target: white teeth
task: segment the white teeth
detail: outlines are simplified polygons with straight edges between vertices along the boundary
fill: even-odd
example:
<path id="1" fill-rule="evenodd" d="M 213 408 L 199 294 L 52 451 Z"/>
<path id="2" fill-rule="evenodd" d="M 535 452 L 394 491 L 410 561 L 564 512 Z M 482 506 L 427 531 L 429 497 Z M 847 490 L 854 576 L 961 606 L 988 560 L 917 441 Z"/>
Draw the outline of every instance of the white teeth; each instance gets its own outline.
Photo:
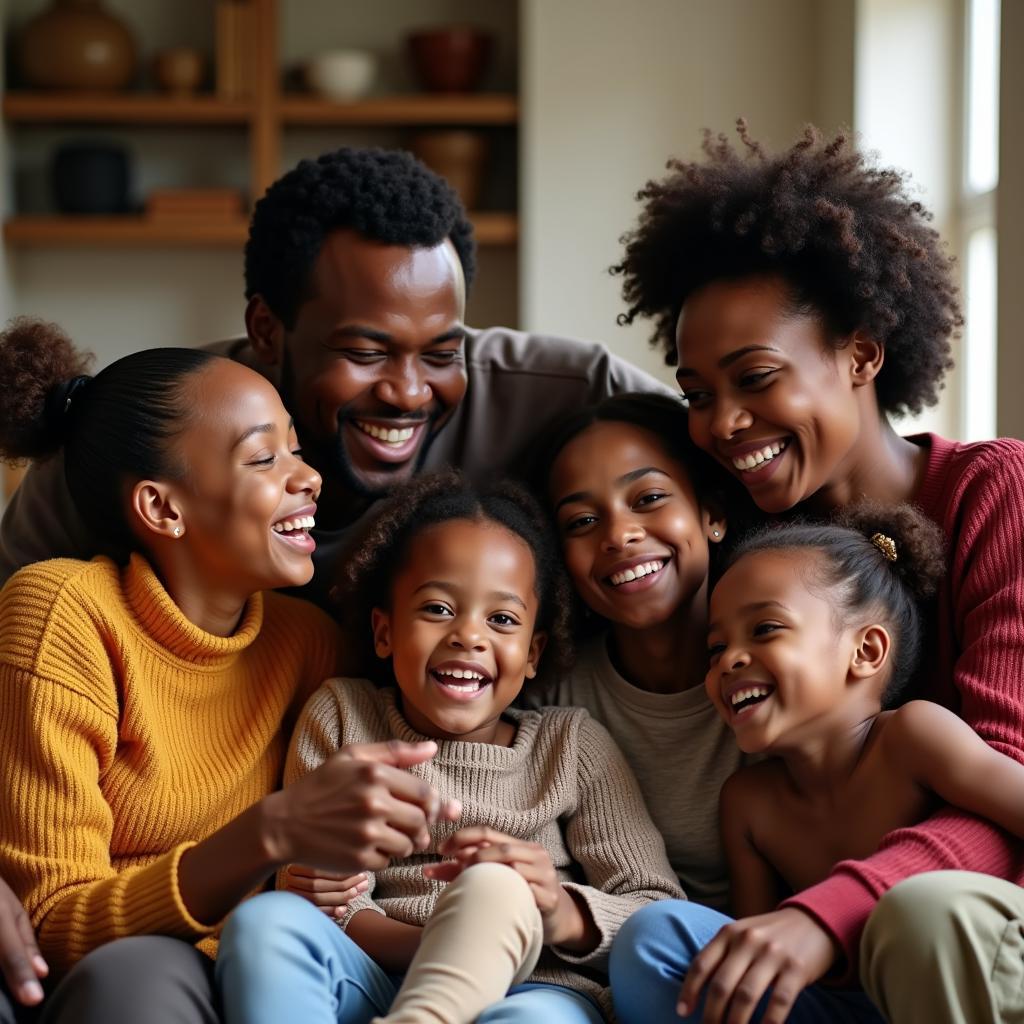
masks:
<path id="1" fill-rule="evenodd" d="M 761 449 L 732 459 L 734 466 L 741 471 L 748 471 L 770 461 L 788 447 L 788 441 L 774 442 Z"/>
<path id="2" fill-rule="evenodd" d="M 615 586 L 644 577 L 661 569 L 666 562 L 659 560 L 646 563 L 612 574 L 609 578 L 612 584 Z"/>
<path id="3" fill-rule="evenodd" d="M 756 697 L 767 697 L 771 692 L 771 688 L 764 686 L 756 686 L 737 691 L 731 695 L 730 700 L 733 707 L 734 707 L 746 700 Z"/>
<path id="4" fill-rule="evenodd" d="M 399 445 L 405 443 L 413 436 L 414 428 L 385 428 L 361 421 L 355 420 L 356 425 L 366 434 L 388 444 Z"/>
<path id="5" fill-rule="evenodd" d="M 277 533 L 284 533 L 299 530 L 303 530 L 312 529 L 315 525 L 315 520 L 313 516 L 305 516 L 292 519 L 285 520 L 272 524 L 272 530 Z"/>

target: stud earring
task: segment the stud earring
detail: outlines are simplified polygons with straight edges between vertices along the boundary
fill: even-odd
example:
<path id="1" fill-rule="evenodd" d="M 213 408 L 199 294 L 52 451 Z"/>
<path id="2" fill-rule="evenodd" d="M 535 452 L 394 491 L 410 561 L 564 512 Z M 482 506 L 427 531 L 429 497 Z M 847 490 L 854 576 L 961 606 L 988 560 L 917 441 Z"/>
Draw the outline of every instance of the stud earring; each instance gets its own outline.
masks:
<path id="1" fill-rule="evenodd" d="M 173 534 L 176 538 L 181 536 L 182 530 L 180 526 L 174 526 Z"/>
<path id="2" fill-rule="evenodd" d="M 712 532 L 714 538 L 719 538 L 720 536 L 720 532 L 718 529 L 714 529 Z"/>

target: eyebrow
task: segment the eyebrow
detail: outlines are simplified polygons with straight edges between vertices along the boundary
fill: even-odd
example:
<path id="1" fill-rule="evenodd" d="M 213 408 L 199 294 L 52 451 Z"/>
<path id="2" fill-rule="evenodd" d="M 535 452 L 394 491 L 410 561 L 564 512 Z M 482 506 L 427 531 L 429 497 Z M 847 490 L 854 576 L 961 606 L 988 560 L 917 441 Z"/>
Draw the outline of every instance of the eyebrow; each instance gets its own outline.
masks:
<path id="1" fill-rule="evenodd" d="M 630 483 L 648 474 L 656 474 L 668 477 L 669 473 L 655 466 L 646 466 L 631 471 L 615 479 L 615 483 L 619 485 Z M 578 491 L 565 496 L 556 503 L 555 513 L 565 504 L 584 500 L 590 496 L 590 492 Z"/>
<path id="2" fill-rule="evenodd" d="M 373 341 L 385 344 L 395 341 L 393 335 L 365 325 L 355 324 L 350 324 L 338 328 L 331 332 L 331 337 L 350 338 Z M 432 345 L 455 340 L 462 341 L 466 339 L 466 330 L 464 326 L 457 325 L 430 340 L 428 344 Z"/>
<path id="3" fill-rule="evenodd" d="M 752 344 L 733 351 L 722 357 L 717 364 L 720 369 L 724 369 L 731 365 L 747 354 L 758 351 L 766 351 L 779 352 L 778 348 L 770 345 Z M 700 376 L 695 369 L 689 367 L 679 367 L 676 372 L 676 378 Z"/>
<path id="4" fill-rule="evenodd" d="M 526 610 L 526 604 L 520 596 L 512 592 L 494 591 L 489 593 L 487 597 L 492 600 L 496 599 L 516 604 Z M 414 594 L 426 589 L 435 588 L 442 590 L 450 594 L 455 594 L 458 589 L 455 585 L 436 580 L 428 580 L 415 589 Z"/>
<path id="5" fill-rule="evenodd" d="M 769 609 L 780 609 L 787 612 L 791 610 L 784 604 L 775 600 L 766 600 L 764 601 L 754 602 L 744 605 L 738 610 L 737 614 L 741 614 Z M 719 628 L 718 622 L 709 622 L 708 629 L 709 633 Z"/>
<path id="6" fill-rule="evenodd" d="M 263 423 L 249 428 L 239 436 L 232 446 L 232 451 L 253 435 L 260 433 L 272 433 L 275 429 L 276 425 L 272 423 Z M 289 418 L 288 425 L 288 431 L 290 432 L 294 424 L 293 418 Z"/>

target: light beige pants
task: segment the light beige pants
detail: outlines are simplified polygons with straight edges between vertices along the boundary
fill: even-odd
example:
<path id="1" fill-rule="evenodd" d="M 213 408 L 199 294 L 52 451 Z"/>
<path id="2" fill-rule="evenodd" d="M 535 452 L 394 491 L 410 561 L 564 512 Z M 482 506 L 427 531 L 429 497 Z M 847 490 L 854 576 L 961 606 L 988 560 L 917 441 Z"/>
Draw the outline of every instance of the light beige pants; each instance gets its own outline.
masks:
<path id="1" fill-rule="evenodd" d="M 534 969 L 544 944 L 542 921 L 530 887 L 514 869 L 497 864 L 478 864 L 467 869 L 440 895 L 433 913 L 425 926 L 420 945 L 387 1016 L 375 1019 L 374 1024 L 470 1024 L 490 1004 L 502 999 L 510 987 L 526 980 Z"/>
<path id="2" fill-rule="evenodd" d="M 865 926 L 860 949 L 861 981 L 869 996 L 892 1024 L 1024 1024 L 1024 890 L 1011 882 L 980 874 L 957 871 L 923 873 L 903 881 L 884 895 Z"/>

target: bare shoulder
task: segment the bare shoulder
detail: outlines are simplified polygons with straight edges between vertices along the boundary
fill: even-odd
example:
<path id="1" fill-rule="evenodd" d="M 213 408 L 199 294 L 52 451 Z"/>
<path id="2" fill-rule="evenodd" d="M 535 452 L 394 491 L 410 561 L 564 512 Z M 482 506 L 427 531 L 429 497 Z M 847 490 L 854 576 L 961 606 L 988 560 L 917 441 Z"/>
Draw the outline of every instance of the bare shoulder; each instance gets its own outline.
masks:
<path id="1" fill-rule="evenodd" d="M 778 758 L 770 758 L 755 764 L 744 766 L 733 773 L 723 785 L 720 795 L 720 803 L 722 807 L 741 807 L 751 809 L 761 806 L 770 806 L 774 804 L 786 779 L 783 763 Z"/>

